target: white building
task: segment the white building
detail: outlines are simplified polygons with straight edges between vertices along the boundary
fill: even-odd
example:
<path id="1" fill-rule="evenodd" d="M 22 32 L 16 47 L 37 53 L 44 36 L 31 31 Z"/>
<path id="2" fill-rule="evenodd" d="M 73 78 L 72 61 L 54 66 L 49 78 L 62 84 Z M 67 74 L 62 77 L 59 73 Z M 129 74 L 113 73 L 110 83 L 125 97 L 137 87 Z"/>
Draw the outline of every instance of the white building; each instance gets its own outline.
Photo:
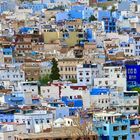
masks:
<path id="1" fill-rule="evenodd" d="M 45 125 L 49 127 L 51 122 L 52 122 L 53 118 L 53 114 L 52 113 L 45 110 L 39 110 L 35 111 L 31 111 L 33 112 L 29 111 L 32 113 L 18 113 L 14 114 L 14 122 L 21 123 L 25 123 L 26 125 L 26 132 L 29 133 L 34 132 L 36 131 L 36 127 L 37 125 L 41 125 L 42 123 L 42 126 Z"/>
<path id="2" fill-rule="evenodd" d="M 94 86 L 97 87 L 104 87 L 113 89 L 117 90 L 121 90 L 122 91 L 126 90 L 126 70 L 121 66 L 104 66 L 103 71 L 103 77 L 94 78 Z"/>
<path id="3" fill-rule="evenodd" d="M 90 94 L 88 90 L 85 89 L 85 90 L 80 87 L 78 89 L 74 89 L 70 86 L 65 86 L 61 88 L 61 97 L 67 96 L 69 99 L 82 99 L 83 101 L 83 108 L 89 108 L 91 104 L 90 98 Z"/>
<path id="4" fill-rule="evenodd" d="M 50 98 L 59 99 L 60 97 L 59 93 L 60 95 L 60 87 L 58 86 L 56 86 L 52 84 L 51 86 L 41 86 L 41 95 L 45 98 Z"/>
<path id="5" fill-rule="evenodd" d="M 140 56 L 140 37 L 139 36 L 135 36 L 137 37 L 134 37 L 134 41 L 135 49 L 135 56 L 138 56 L 136 57 Z"/>
<path id="6" fill-rule="evenodd" d="M 0 129 L 0 140 L 15 140 L 14 135 L 21 134 L 25 133 L 26 131 L 25 132 L 26 128 L 25 130 L 25 124 L 21 123 L 23 124 L 10 123 L 6 123 L 8 124 L 5 123 L 4 124 L 0 124 L 2 125 Z"/>
<path id="7" fill-rule="evenodd" d="M 123 49 L 124 53 L 124 54 L 127 58 L 129 56 L 130 57 L 135 56 L 135 44 L 133 43 L 124 43 L 126 42 L 120 44 L 120 48 Z"/>
<path id="8" fill-rule="evenodd" d="M 95 108 L 102 109 L 103 110 L 111 108 L 110 107 L 110 91 L 107 89 L 101 89 L 103 88 L 100 89 L 96 88 L 98 89 L 92 89 L 97 91 L 95 93 L 93 92 L 94 93 L 90 95 L 91 99 L 91 105 Z"/>
<path id="9" fill-rule="evenodd" d="M 93 120 L 99 121 L 103 121 L 101 120 L 105 121 L 105 120 L 110 122 L 114 122 L 116 118 L 119 118 L 122 114 L 114 112 L 110 112 L 102 111 L 104 112 L 100 112 L 94 113 L 93 118 Z"/>
<path id="10" fill-rule="evenodd" d="M 113 93 L 111 99 L 110 98 L 111 102 L 111 105 L 114 109 L 115 107 L 117 111 L 121 113 L 128 114 L 138 114 L 139 100 L 139 96 L 137 91 L 125 91 L 122 93 Z"/>
<path id="11" fill-rule="evenodd" d="M 34 96 L 37 96 L 38 94 L 38 83 L 36 81 L 32 81 L 30 82 L 19 82 L 18 85 L 18 90 L 25 92 L 30 93 Z"/>
<path id="12" fill-rule="evenodd" d="M 6 66 L 2 66 L 0 69 L 0 80 L 5 81 L 7 80 L 8 81 L 14 82 L 14 85 L 17 86 L 18 82 L 22 82 L 25 81 L 25 74 L 23 70 L 22 70 L 20 66 L 12 65 L 4 65 Z"/>
<path id="13" fill-rule="evenodd" d="M 73 126 L 73 120 L 69 118 L 65 118 L 61 119 L 63 118 L 60 118 L 56 119 L 53 123 L 53 127 L 57 128 L 58 127 L 66 127 Z"/>
<path id="14" fill-rule="evenodd" d="M 78 65 L 77 68 L 77 80 L 78 84 L 85 85 L 90 86 L 88 85 L 93 85 L 94 79 L 96 77 L 100 75 L 100 67 L 96 64 L 85 64 L 81 65 Z"/>

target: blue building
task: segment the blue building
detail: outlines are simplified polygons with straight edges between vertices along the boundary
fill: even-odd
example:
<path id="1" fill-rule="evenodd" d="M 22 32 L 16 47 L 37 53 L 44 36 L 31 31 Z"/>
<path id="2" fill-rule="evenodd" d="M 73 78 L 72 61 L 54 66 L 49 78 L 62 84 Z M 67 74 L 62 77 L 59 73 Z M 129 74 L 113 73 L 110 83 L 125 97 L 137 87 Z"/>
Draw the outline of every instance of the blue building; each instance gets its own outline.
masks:
<path id="1" fill-rule="evenodd" d="M 34 30 L 32 29 L 34 28 L 28 27 L 23 27 L 19 29 L 19 33 L 22 34 L 26 34 Z"/>
<path id="2" fill-rule="evenodd" d="M 140 73 L 139 75 L 140 71 L 140 65 L 135 64 L 133 65 L 126 65 L 126 69 L 127 79 L 127 89 L 129 90 L 135 87 L 140 87 Z"/>
<path id="3" fill-rule="evenodd" d="M 104 31 L 107 32 L 105 33 L 116 32 L 116 19 L 112 17 L 108 17 L 110 18 L 105 18 L 101 19 L 103 20 L 104 27 Z"/>
<path id="4" fill-rule="evenodd" d="M 56 110 L 56 114 L 55 119 L 67 117 L 69 116 L 69 107 L 57 107 Z"/>
<path id="5" fill-rule="evenodd" d="M 63 101 L 65 105 L 69 107 L 69 115 L 71 116 L 76 114 L 77 110 L 82 108 L 83 106 L 83 101 L 80 97 L 80 99 L 70 99 L 67 97 L 62 97 L 62 101 Z"/>
<path id="6" fill-rule="evenodd" d="M 86 39 L 90 42 L 94 41 L 93 40 L 93 35 L 92 30 L 93 29 L 89 28 L 87 29 L 86 30 Z"/>
<path id="7" fill-rule="evenodd" d="M 102 120 L 95 120 L 93 121 L 94 125 L 94 131 L 96 131 L 98 135 L 98 139 L 101 140 L 131 140 L 130 127 L 130 120 L 128 119 L 117 118 L 114 120 L 113 120 L 115 116 L 111 116 L 107 115 L 108 116 L 104 116 L 104 120 L 100 119 Z M 109 118 L 109 120 L 106 119 Z"/>
<path id="8" fill-rule="evenodd" d="M 100 10 L 99 12 L 98 10 L 97 19 L 98 21 L 102 21 L 104 17 L 105 18 L 110 18 L 111 16 L 111 12 L 107 10 Z"/>
<path id="9" fill-rule="evenodd" d="M 42 3 L 33 3 L 25 2 L 21 4 L 21 7 L 27 9 L 32 9 L 34 14 L 35 11 L 36 12 L 40 12 L 44 9 L 47 8 L 47 5 Z"/>
<path id="10" fill-rule="evenodd" d="M 8 3 L 4 1 L 0 3 L 0 13 L 4 13 L 3 12 L 8 10 Z"/>
<path id="11" fill-rule="evenodd" d="M 88 20 L 91 15 L 93 15 L 93 9 L 89 7 L 83 6 L 85 5 L 75 5 L 77 6 L 72 6 L 68 13 L 69 17 L 69 19 L 73 20 L 76 19 Z"/>
<path id="12" fill-rule="evenodd" d="M 117 120 L 113 123 L 109 123 L 107 122 L 103 123 L 103 127 L 102 131 L 103 129 L 102 133 L 103 132 L 101 137 L 105 140 L 105 139 L 108 140 L 106 139 L 111 140 L 118 140 L 116 139 L 121 140 L 131 140 L 130 137 L 130 125 L 129 120 Z"/>
<path id="13" fill-rule="evenodd" d="M 139 130 L 140 126 L 139 128 L 140 121 L 140 117 L 139 116 L 135 116 L 131 118 L 130 119 L 130 123 L 131 135 L 131 139 L 135 140 L 139 140 L 140 138 L 140 131 Z"/>
<path id="14" fill-rule="evenodd" d="M 110 90 L 106 88 L 94 88 L 90 90 L 90 95 L 95 95 L 108 94 L 110 93 Z"/>
<path id="15" fill-rule="evenodd" d="M 0 114 L 0 122 L 13 122 L 14 120 L 14 114 Z"/>
<path id="16" fill-rule="evenodd" d="M 6 55 L 12 55 L 13 53 L 13 49 L 11 48 L 3 48 L 3 54 Z"/>
<path id="17" fill-rule="evenodd" d="M 23 105 L 25 102 L 24 98 L 24 94 L 21 92 L 16 92 L 14 93 L 3 95 L 4 97 L 5 104 L 6 103 L 13 106 Z"/>
<path id="18" fill-rule="evenodd" d="M 56 17 L 56 22 L 68 20 L 69 16 L 68 17 L 68 12 L 64 11 L 65 12 L 59 12 L 55 15 Z"/>

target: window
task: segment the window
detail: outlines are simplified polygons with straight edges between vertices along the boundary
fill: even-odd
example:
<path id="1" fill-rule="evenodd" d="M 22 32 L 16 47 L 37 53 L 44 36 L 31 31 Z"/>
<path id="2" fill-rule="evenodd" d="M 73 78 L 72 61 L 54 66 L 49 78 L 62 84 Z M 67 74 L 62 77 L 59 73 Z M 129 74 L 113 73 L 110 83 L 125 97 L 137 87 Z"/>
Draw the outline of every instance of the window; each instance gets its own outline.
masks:
<path id="1" fill-rule="evenodd" d="M 136 136 L 132 135 L 132 139 L 136 138 L 134 137 Z"/>
<path id="2" fill-rule="evenodd" d="M 136 105 L 134 108 L 133 106 L 133 110 L 137 110 L 137 109 Z"/>
<path id="3" fill-rule="evenodd" d="M 12 138 L 12 136 L 8 136 L 8 140 L 11 140 Z"/>
<path id="4" fill-rule="evenodd" d="M 119 140 L 118 137 L 119 136 L 114 136 L 114 140 Z"/>
<path id="5" fill-rule="evenodd" d="M 122 130 L 126 130 L 127 129 L 127 125 L 123 125 L 125 126 L 122 126 Z"/>
<path id="6" fill-rule="evenodd" d="M 120 76 L 121 75 L 117 74 L 117 78 L 120 78 Z"/>
<path id="7" fill-rule="evenodd" d="M 105 84 L 108 85 L 108 81 L 105 81 Z"/>
<path id="8" fill-rule="evenodd" d="M 125 136 L 122 136 L 122 140 L 127 140 L 127 135 L 123 135 Z"/>
<path id="9" fill-rule="evenodd" d="M 88 71 L 86 74 L 87 75 L 89 75 Z"/>
<path id="10" fill-rule="evenodd" d="M 41 123 L 43 123 L 43 119 L 41 119 Z"/>
<path id="11" fill-rule="evenodd" d="M 38 124 L 38 120 L 34 121 L 37 123 L 35 124 Z"/>
<path id="12" fill-rule="evenodd" d="M 30 121 L 28 120 L 27 124 L 28 122 L 28 125 L 30 125 Z"/>
<path id="13" fill-rule="evenodd" d="M 82 75 L 82 72 L 80 72 L 80 75 Z"/>
<path id="14" fill-rule="evenodd" d="M 113 129 L 113 131 L 118 131 L 119 130 L 119 126 L 114 126 Z"/>
<path id="15" fill-rule="evenodd" d="M 117 84 L 117 81 L 114 81 L 114 84 Z"/>
<path id="16" fill-rule="evenodd" d="M 47 123 L 50 123 L 50 120 L 47 120 Z"/>
<path id="17" fill-rule="evenodd" d="M 128 108 L 127 106 L 126 110 L 130 110 L 129 106 Z"/>
<path id="18" fill-rule="evenodd" d="M 107 128 L 108 127 L 104 126 L 104 130 L 107 130 Z"/>

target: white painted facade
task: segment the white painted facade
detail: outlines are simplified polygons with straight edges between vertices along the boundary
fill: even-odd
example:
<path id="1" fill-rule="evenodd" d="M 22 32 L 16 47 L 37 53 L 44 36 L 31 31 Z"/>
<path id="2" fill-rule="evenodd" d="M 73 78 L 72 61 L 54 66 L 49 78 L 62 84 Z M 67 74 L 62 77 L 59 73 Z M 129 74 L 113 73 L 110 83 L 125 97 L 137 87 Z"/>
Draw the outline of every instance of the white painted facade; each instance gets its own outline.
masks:
<path id="1" fill-rule="evenodd" d="M 21 82 L 17 83 L 20 84 L 18 86 L 18 90 L 22 91 L 23 92 L 31 93 L 33 96 L 37 96 L 38 94 L 38 83 L 35 81 L 31 81 L 33 82 Z"/>
<path id="2" fill-rule="evenodd" d="M 111 102 L 111 106 L 115 108 L 116 108 L 117 111 L 121 113 L 128 114 L 138 114 L 139 99 L 139 95 L 133 96 L 134 95 L 130 96 L 125 96 L 124 93 L 114 93 L 113 95 L 112 93 Z M 129 94 L 134 93 L 138 93 L 135 91 L 124 91 L 127 93 L 131 93 Z"/>
<path id="3" fill-rule="evenodd" d="M 59 98 L 60 89 L 59 91 L 59 86 L 52 85 L 50 86 L 41 86 L 41 95 L 45 98 L 50 98 L 59 99 L 60 97 Z"/>
<path id="4" fill-rule="evenodd" d="M 73 90 L 75 89 L 70 88 L 70 86 L 65 86 L 61 88 L 61 97 L 66 96 L 70 99 L 76 99 L 80 97 L 83 101 L 83 108 L 89 108 L 91 104 L 90 98 L 90 94 L 88 90 L 83 90 L 79 88 L 78 90 Z"/>
<path id="5" fill-rule="evenodd" d="M 7 65 L 5 66 L 0 68 L 0 80 L 4 81 L 7 80 L 8 82 L 8 80 L 15 83 L 17 87 L 17 85 L 18 82 L 22 82 L 25 81 L 25 74 L 23 70 L 22 70 L 20 66 L 11 65 Z"/>
<path id="6" fill-rule="evenodd" d="M 40 124 L 44 125 L 47 124 L 45 125 L 49 124 L 48 125 L 52 122 L 53 118 L 53 114 L 48 112 L 45 110 L 38 110 L 36 111 L 32 112 L 34 113 L 24 113 L 26 114 L 20 113 L 14 114 L 14 122 L 21 123 L 25 123 L 26 125 L 26 132 L 28 133 L 35 132 L 35 126 Z"/>
<path id="7" fill-rule="evenodd" d="M 98 65 L 96 64 L 86 64 L 82 65 L 78 65 L 77 68 L 77 80 L 78 84 L 90 86 L 93 85 L 94 79 L 94 77 L 98 77 L 100 73 L 100 69 Z"/>
<path id="8" fill-rule="evenodd" d="M 25 124 L 16 124 L 10 123 L 12 124 L 3 124 L 3 125 L 0 130 L 0 140 L 15 140 L 14 135 L 18 134 L 22 134 L 26 132 L 25 129 Z"/>
<path id="9" fill-rule="evenodd" d="M 126 90 L 126 72 L 124 68 L 120 66 L 105 66 L 103 69 L 103 77 L 95 78 L 94 79 L 94 86 L 97 87 L 104 87 L 113 89 L 117 90 L 121 90 L 122 91 Z"/>
<path id="10" fill-rule="evenodd" d="M 73 126 L 73 120 L 69 118 L 65 118 L 61 119 L 63 118 L 59 118 L 57 119 L 53 122 L 53 126 L 54 128 L 65 127 Z"/>
<path id="11" fill-rule="evenodd" d="M 110 94 L 109 93 L 107 94 L 95 95 L 91 95 L 91 104 L 94 108 L 98 108 L 103 110 L 111 108 L 110 107 Z"/>

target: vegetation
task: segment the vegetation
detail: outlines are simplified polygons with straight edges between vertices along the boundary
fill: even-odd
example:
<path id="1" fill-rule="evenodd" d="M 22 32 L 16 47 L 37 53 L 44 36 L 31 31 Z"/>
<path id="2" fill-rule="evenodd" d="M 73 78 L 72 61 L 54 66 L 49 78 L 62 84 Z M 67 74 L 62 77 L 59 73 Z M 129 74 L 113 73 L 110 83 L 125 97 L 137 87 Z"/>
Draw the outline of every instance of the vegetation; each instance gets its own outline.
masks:
<path id="1" fill-rule="evenodd" d="M 72 82 L 73 83 L 77 83 L 77 80 L 73 78 L 68 80 L 68 81 Z"/>
<path id="2" fill-rule="evenodd" d="M 131 89 L 133 90 L 131 91 L 138 91 L 139 95 L 140 93 L 140 87 L 135 87 Z"/>
<path id="3" fill-rule="evenodd" d="M 45 74 L 42 78 L 41 76 L 39 80 L 40 84 L 40 85 L 45 86 L 43 85 L 47 85 L 50 80 L 50 76 L 46 74 L 46 76 Z"/>
<path id="4" fill-rule="evenodd" d="M 102 8 L 104 9 L 102 10 L 104 10 L 108 9 L 107 8 L 104 4 Z"/>
<path id="5" fill-rule="evenodd" d="M 111 12 L 114 12 L 115 10 L 115 6 L 112 6 Z"/>
<path id="6" fill-rule="evenodd" d="M 75 127 L 74 126 L 71 132 L 72 135 L 76 136 L 80 139 L 84 140 L 88 140 L 90 135 L 91 135 L 93 131 L 92 132 L 93 125 L 92 118 L 87 118 L 89 119 L 82 117 L 78 112 L 78 117 L 77 115 L 74 119 L 73 117 L 73 123 Z"/>
<path id="7" fill-rule="evenodd" d="M 52 61 L 52 66 L 51 70 L 50 79 L 51 81 L 55 80 L 59 80 L 60 78 L 59 70 L 58 65 L 58 64 L 55 58 L 53 58 Z"/>
<path id="8" fill-rule="evenodd" d="M 94 15 L 91 15 L 89 19 L 89 22 L 94 21 L 96 21 L 97 20 Z"/>

